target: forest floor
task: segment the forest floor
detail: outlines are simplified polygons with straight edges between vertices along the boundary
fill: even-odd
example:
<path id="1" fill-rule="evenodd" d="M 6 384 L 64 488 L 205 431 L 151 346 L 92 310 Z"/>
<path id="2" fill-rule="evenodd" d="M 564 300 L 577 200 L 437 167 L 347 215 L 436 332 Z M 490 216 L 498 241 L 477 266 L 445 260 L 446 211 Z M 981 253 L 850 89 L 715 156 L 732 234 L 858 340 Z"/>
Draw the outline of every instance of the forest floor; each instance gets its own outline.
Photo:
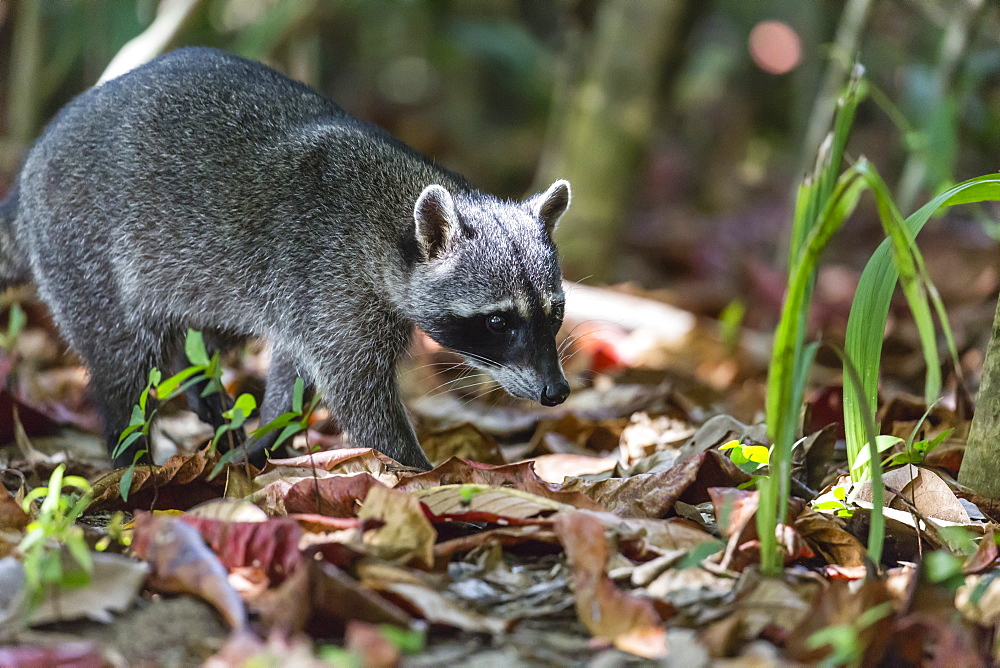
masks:
<path id="1" fill-rule="evenodd" d="M 322 407 L 296 441 L 302 456 L 269 462 L 262 471 L 235 464 L 212 476 L 219 455 L 200 449 L 212 435 L 178 400 L 165 405 L 155 438 L 158 466 L 135 468 L 127 500 L 121 494 L 122 471 L 110 472 L 84 370 L 64 350 L 40 306 L 27 306 L 27 325 L 4 360 L 0 412 L 0 462 L 8 494 L 0 504 L 0 665 L 240 664 L 378 666 L 497 665 L 648 665 L 650 658 L 684 666 L 801 664 L 986 665 L 996 662 L 995 626 L 1000 617 L 1000 551 L 993 536 L 998 509 L 955 485 L 972 403 L 969 390 L 953 378 L 947 398 L 930 408 L 907 392 L 919 388 L 920 346 L 902 310 L 887 330 L 881 433 L 901 437 L 884 455 L 897 465 L 887 476 L 887 542 L 881 563 L 872 563 L 866 551 L 871 492 L 847 480 L 836 356 L 822 350 L 811 380 L 786 523 L 778 529 L 786 560 L 782 577 L 761 576 L 754 481 L 766 473 L 767 429 L 761 424 L 769 349 L 768 334 L 736 328 L 666 304 L 694 302 L 699 286 L 687 295 L 580 287 L 568 295 L 566 370 L 575 389 L 566 404 L 548 409 L 508 398 L 453 367 L 454 357 L 420 337 L 401 377 L 422 443 L 435 468 L 427 473 L 405 468 L 377 452 L 348 448 Z M 58 466 L 93 483 L 93 499 L 77 523 L 91 548 L 105 539 L 86 580 L 74 579 L 78 559 L 66 552 L 58 580 L 35 605 L 28 605 L 24 569 L 30 561 L 18 546 L 41 510 L 22 512 L 20 502 L 31 489 L 45 485 Z M 975 379 L 995 303 L 996 258 L 988 254 L 937 285 L 948 302 L 968 378 Z M 857 275 L 825 271 L 819 277 L 816 328 L 837 331 L 847 313 L 837 295 Z M 231 394 L 259 392 L 267 354 L 254 348 L 228 360 L 225 382 Z"/>

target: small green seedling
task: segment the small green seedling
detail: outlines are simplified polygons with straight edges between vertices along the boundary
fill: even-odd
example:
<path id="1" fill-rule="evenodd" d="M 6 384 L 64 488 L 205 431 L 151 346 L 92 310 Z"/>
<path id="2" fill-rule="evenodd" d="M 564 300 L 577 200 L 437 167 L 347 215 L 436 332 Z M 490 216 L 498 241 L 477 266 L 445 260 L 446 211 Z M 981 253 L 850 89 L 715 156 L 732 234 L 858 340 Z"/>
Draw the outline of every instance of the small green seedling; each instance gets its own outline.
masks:
<path id="1" fill-rule="evenodd" d="M 729 454 L 730 458 L 736 466 L 745 472 L 752 475 L 756 474 L 769 465 L 770 450 L 764 445 L 744 444 L 737 440 L 732 440 L 719 447 L 720 450 L 730 450 Z"/>
<path id="2" fill-rule="evenodd" d="M 305 431 L 308 427 L 310 418 L 320 400 L 318 395 L 314 396 L 307 406 L 304 406 L 304 380 L 297 378 L 293 389 L 292 410 L 281 415 L 251 432 L 251 436 L 256 438 L 275 431 L 282 430 L 271 449 L 276 449 L 295 434 Z M 224 413 L 224 417 L 233 421 L 228 425 L 220 426 L 216 434 L 216 440 L 226 431 L 240 428 L 257 404 L 252 396 L 245 394 L 239 397 L 231 410 Z M 217 476 L 226 464 L 230 463 L 241 454 L 241 450 L 234 448 L 224 454 L 211 472 L 210 478 Z"/>
<path id="3" fill-rule="evenodd" d="M 84 586 L 89 583 L 93 562 L 82 528 L 75 523 L 92 501 L 93 491 L 87 480 L 77 476 L 65 476 L 65 465 L 58 465 L 50 477 L 48 486 L 35 488 L 27 494 L 22 504 L 24 512 L 31 512 L 33 501 L 43 498 L 35 520 L 28 525 L 26 534 L 19 544 L 19 550 L 23 556 L 25 576 L 32 604 L 39 602 L 46 588 L 53 586 L 64 588 Z M 64 548 L 80 568 L 64 570 L 63 557 Z M 62 491 L 66 486 L 77 491 L 66 494 Z"/>
<path id="4" fill-rule="evenodd" d="M 835 510 L 838 516 L 846 518 L 853 516 L 853 509 L 847 504 L 847 491 L 845 487 L 841 486 L 837 486 L 832 489 L 830 493 L 822 495 L 812 502 L 813 509 L 818 511 L 827 510 Z"/>

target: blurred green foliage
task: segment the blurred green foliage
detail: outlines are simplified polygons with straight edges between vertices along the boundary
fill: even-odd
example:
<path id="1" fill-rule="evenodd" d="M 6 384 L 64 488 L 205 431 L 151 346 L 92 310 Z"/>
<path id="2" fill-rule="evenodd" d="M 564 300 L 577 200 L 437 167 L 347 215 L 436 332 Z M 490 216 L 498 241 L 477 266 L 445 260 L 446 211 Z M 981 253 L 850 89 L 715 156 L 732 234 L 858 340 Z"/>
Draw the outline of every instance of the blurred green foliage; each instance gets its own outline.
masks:
<path id="1" fill-rule="evenodd" d="M 834 0 L 717 0 L 685 3 L 677 27 L 663 34 L 668 46 L 663 56 L 644 65 L 656 71 L 655 120 L 634 166 L 617 175 L 635 195 L 618 223 L 623 231 L 635 214 L 679 206 L 709 216 L 727 216 L 766 195 L 786 199 L 806 159 L 816 152 L 803 141 L 830 62 L 859 59 L 879 94 L 860 108 L 848 156 L 865 155 L 876 164 L 905 207 L 962 179 L 995 170 L 1000 145 L 1000 14 L 996 3 L 979 0 L 890 0 L 874 3 L 864 16 L 857 54 L 839 53 L 834 39 L 846 2 Z M 564 115 L 559 99 L 588 84 L 576 69 L 594 51 L 600 10 L 629 0 L 202 0 L 169 45 L 212 45 L 270 64 L 324 91 L 355 115 L 383 126 L 408 143 L 499 195 L 519 196 L 541 180 L 537 172 L 546 152 L 558 152 Z M 96 81 L 117 50 L 151 24 L 162 4 L 155 0 L 0 0 L 0 193 L 9 182 L 28 144 L 63 103 Z M 788 74 L 770 74 L 754 63 L 747 46 L 750 29 L 766 19 L 789 24 L 801 42 L 801 60 Z M 631 49 L 627 39 L 610 51 Z"/>

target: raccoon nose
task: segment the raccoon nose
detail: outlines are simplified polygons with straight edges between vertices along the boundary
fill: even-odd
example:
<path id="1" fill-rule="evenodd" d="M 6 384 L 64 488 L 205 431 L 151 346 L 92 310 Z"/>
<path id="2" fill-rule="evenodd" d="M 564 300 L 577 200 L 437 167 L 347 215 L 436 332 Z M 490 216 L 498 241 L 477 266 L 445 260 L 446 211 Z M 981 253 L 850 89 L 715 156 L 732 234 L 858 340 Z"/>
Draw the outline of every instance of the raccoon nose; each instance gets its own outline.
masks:
<path id="1" fill-rule="evenodd" d="M 546 406 L 554 406 L 563 403 L 570 393 L 570 388 L 568 384 L 565 380 L 561 380 L 555 383 L 546 385 L 542 393 L 540 403 Z"/>

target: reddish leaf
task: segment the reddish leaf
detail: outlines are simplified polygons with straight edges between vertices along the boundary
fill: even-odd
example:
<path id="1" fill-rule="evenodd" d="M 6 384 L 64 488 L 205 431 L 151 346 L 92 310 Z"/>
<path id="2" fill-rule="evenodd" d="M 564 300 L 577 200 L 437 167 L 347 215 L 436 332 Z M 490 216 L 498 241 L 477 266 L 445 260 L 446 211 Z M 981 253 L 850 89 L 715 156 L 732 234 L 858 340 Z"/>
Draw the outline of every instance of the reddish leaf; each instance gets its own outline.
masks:
<path id="1" fill-rule="evenodd" d="M 182 515 L 181 520 L 197 529 L 205 541 L 217 555 L 224 566 L 229 570 L 251 566 L 262 570 L 273 584 L 278 584 L 286 578 L 299 566 L 301 559 L 299 544 L 302 529 L 295 520 L 288 518 L 271 518 L 264 522 L 230 522 Z"/>
<path id="2" fill-rule="evenodd" d="M 993 530 L 989 530 L 979 543 L 976 552 L 967 559 L 962 570 L 967 574 L 983 573 L 995 566 L 1000 556 L 1000 548 L 997 544 L 997 536 Z"/>
<path id="3" fill-rule="evenodd" d="M 170 593 L 187 593 L 200 597 L 214 606 L 233 629 L 240 630 L 246 626 L 246 612 L 240 597 L 229 583 L 226 569 L 212 551 L 207 547 L 194 527 L 173 516 L 138 513 L 135 519 L 135 528 L 132 548 L 136 555 L 151 565 L 150 585 L 159 590 Z"/>
<path id="4" fill-rule="evenodd" d="M 344 518 L 356 517 L 358 510 L 373 486 L 385 486 L 366 472 L 354 475 L 335 476 L 302 480 L 293 484 L 286 493 L 284 500 L 284 508 L 287 513 L 311 513 Z"/>
<path id="5" fill-rule="evenodd" d="M 376 528 L 381 524 L 369 526 L 357 518 L 343 518 L 305 513 L 299 513 L 288 516 L 290 519 L 294 519 L 305 531 L 315 533 L 360 529 Z"/>
<path id="6" fill-rule="evenodd" d="M 95 643 L 87 641 L 68 642 L 64 641 L 49 645 L 12 645 L 0 648 L 0 666 L 43 668 L 54 668 L 66 666 L 77 668 L 100 668 L 109 664 Z"/>
<path id="7" fill-rule="evenodd" d="M 565 512 L 555 516 L 554 528 L 567 553 L 573 572 L 574 594 L 578 616 L 592 634 L 611 641 L 621 649 L 649 658 L 661 656 L 666 653 L 665 632 L 658 614 L 652 602 L 620 590 L 607 575 L 607 563 L 611 556 L 603 521 L 592 514 L 584 512 Z"/>

